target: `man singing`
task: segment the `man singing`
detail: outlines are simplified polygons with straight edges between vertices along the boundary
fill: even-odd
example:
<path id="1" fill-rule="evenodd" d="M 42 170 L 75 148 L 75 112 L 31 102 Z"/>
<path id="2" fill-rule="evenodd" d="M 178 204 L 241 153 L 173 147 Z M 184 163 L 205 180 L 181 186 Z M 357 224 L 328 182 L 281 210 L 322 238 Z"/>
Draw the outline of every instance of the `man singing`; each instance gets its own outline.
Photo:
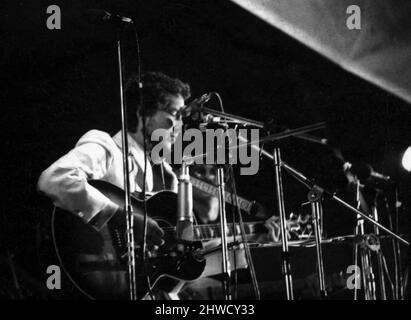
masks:
<path id="1" fill-rule="evenodd" d="M 112 137 L 103 131 L 91 130 L 82 136 L 73 149 L 54 163 L 40 175 L 38 184 L 39 190 L 51 198 L 56 206 L 71 212 L 79 216 L 87 223 L 93 222 L 97 227 L 103 226 L 120 208 L 87 182 L 89 179 L 102 180 L 124 189 L 123 182 L 123 167 L 121 131 Z M 166 129 L 169 135 L 164 145 L 170 149 L 183 123 L 178 118 L 178 111 L 184 107 L 185 99 L 190 98 L 190 86 L 178 79 L 174 79 L 160 72 L 150 72 L 142 76 L 143 87 L 144 107 L 139 105 L 139 90 L 136 76 L 127 80 L 125 93 L 128 112 L 128 128 L 130 183 L 130 192 L 141 191 L 143 187 L 144 154 L 143 145 L 144 141 L 142 115 L 145 114 L 147 136 L 150 137 L 152 132 L 157 129 Z M 161 245 L 163 232 L 154 220 L 148 218 L 148 241 L 153 245 Z M 168 189 L 177 191 L 177 179 L 169 164 L 163 161 L 162 166 L 169 179 Z M 153 172 L 150 159 L 147 159 L 146 186 L 146 191 L 152 191 L 156 188 L 161 190 L 161 186 L 154 186 Z M 136 240 L 141 240 L 141 234 L 143 218 L 135 214 Z"/>
<path id="2" fill-rule="evenodd" d="M 38 189 L 51 199 L 55 206 L 73 213 L 98 230 L 101 230 L 111 219 L 121 216 L 123 208 L 114 203 L 96 188 L 89 184 L 88 180 L 103 180 L 123 189 L 123 164 L 121 131 L 111 137 L 107 132 L 92 130 L 84 134 L 73 149 L 54 163 L 41 174 L 38 183 Z M 168 134 L 162 142 L 165 152 L 169 152 L 182 128 L 180 112 L 190 95 L 190 85 L 159 72 L 149 72 L 142 76 L 143 89 L 143 105 L 140 105 L 140 91 L 137 77 L 132 77 L 126 82 L 125 93 L 127 107 L 130 183 L 130 192 L 142 191 L 144 180 L 143 175 L 145 165 L 143 123 L 144 118 L 147 137 L 147 155 L 153 146 L 150 140 L 151 134 L 155 129 L 165 129 Z M 177 192 L 177 179 L 170 165 L 164 161 L 147 158 L 146 191 L 155 191 L 166 189 Z M 215 220 L 218 215 L 218 202 L 216 198 L 194 191 L 194 207 L 198 221 L 205 223 Z M 148 218 L 147 243 L 149 248 L 162 245 L 164 232 L 153 219 Z M 116 271 L 111 273 L 105 272 L 103 277 L 101 271 L 87 272 L 87 277 L 93 277 L 94 282 L 105 283 L 103 281 L 121 278 L 123 282 L 127 281 L 126 272 L 119 275 Z M 126 297 L 121 286 L 111 286 L 112 281 L 108 281 L 102 297 Z M 143 214 L 134 213 L 135 239 L 138 243 L 142 240 Z M 220 255 L 216 254 L 216 258 L 210 258 L 206 265 L 214 269 L 221 266 Z M 205 270 L 204 275 L 218 273 Z"/>

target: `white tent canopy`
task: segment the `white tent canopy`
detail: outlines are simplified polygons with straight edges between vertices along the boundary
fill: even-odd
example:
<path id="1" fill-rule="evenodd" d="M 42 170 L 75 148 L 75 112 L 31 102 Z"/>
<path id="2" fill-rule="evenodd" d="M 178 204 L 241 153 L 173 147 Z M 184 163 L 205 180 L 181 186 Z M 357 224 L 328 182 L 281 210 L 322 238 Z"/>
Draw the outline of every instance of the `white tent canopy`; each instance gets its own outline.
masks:
<path id="1" fill-rule="evenodd" d="M 406 0 L 267 0 L 231 0 L 252 13 L 338 64 L 343 68 L 379 86 L 411 103 L 411 1 Z M 353 13 L 347 13 L 347 8 L 351 5 L 357 5 L 361 13 L 361 26 L 360 30 L 347 28 L 347 20 Z"/>

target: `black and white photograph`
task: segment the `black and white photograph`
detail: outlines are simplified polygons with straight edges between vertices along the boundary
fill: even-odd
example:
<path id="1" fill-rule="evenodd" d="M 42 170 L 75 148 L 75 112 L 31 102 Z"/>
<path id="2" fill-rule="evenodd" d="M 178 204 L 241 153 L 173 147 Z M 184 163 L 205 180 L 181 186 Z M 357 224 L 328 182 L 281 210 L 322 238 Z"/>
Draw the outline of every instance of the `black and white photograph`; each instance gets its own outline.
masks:
<path id="1" fill-rule="evenodd" d="M 409 255 L 411 199 L 411 2 L 406 0 L 61 0 L 4 0 L 0 5 L 0 91 L 2 142 L 2 196 L 0 216 L 0 300 L 24 300 L 35 301 L 144 300 L 154 318 L 200 316 L 260 316 L 259 301 L 316 300 L 409 300 Z"/>

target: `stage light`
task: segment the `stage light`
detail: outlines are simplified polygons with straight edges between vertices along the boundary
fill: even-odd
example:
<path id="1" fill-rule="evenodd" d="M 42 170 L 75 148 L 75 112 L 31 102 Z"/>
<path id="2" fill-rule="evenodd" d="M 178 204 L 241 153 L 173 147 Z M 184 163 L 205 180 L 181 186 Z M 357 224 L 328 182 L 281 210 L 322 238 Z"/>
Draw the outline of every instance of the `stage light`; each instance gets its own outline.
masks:
<path id="1" fill-rule="evenodd" d="M 402 158 L 402 164 L 405 169 L 409 172 L 411 172 L 411 146 L 407 148 L 407 149 L 404 153 L 403 157 Z"/>

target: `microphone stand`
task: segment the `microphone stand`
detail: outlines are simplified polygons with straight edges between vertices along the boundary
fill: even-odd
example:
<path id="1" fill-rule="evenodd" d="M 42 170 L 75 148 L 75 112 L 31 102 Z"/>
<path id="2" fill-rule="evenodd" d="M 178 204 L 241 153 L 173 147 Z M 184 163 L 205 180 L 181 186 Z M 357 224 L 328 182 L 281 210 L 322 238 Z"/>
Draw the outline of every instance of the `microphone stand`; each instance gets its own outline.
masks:
<path id="1" fill-rule="evenodd" d="M 394 299 L 399 300 L 404 300 L 404 295 L 403 278 L 401 264 L 401 252 L 399 244 L 397 240 L 391 238 L 394 256 L 395 275 L 394 292 Z M 398 211 L 399 207 L 398 190 L 398 186 L 399 185 L 395 184 L 394 190 L 395 222 L 395 226 L 397 234 L 398 232 L 398 216 L 399 212 Z M 389 219 L 390 227 L 393 228 L 393 214 L 390 208 L 387 198 L 384 198 L 385 208 Z"/>
<path id="2" fill-rule="evenodd" d="M 280 221 L 282 241 L 282 268 L 285 281 L 287 300 L 294 300 L 293 291 L 292 277 L 289 256 L 289 250 L 287 234 L 287 223 L 284 202 L 281 175 L 281 159 L 280 150 L 277 146 L 274 150 L 274 154 L 273 158 L 274 162 L 276 190 L 277 192 L 278 207 L 280 214 Z M 290 130 L 262 138 L 257 142 L 272 141 L 284 138 L 290 136 L 296 136 L 303 133 L 319 129 L 325 126 L 324 122 L 312 125 L 293 130 Z M 223 117 L 230 120 L 243 125 L 249 125 L 261 128 L 264 128 L 264 124 L 259 122 L 218 111 L 204 107 L 200 108 L 204 112 Z M 224 198 L 224 188 L 223 188 L 219 198 L 220 204 L 220 219 L 223 219 L 223 214 L 225 217 Z M 318 264 L 321 268 L 320 274 L 322 278 L 320 284 L 322 295 L 326 296 L 325 289 L 325 283 L 322 268 L 322 260 L 321 258 Z M 224 265 L 226 257 L 224 252 L 226 249 L 224 243 L 222 243 L 223 265 L 223 270 L 228 266 Z M 246 143 L 238 147 L 250 145 L 245 138 L 239 136 L 240 140 Z M 256 141 L 253 141 L 251 147 L 256 148 L 261 151 L 259 147 L 255 146 Z M 223 232 L 223 222 L 221 222 L 222 230 L 222 242 L 225 235 Z M 225 291 L 224 289 L 225 295 L 228 291 L 228 287 L 224 283 Z M 221 167 L 218 176 L 221 180 L 222 171 Z M 219 181 L 219 188 L 221 188 L 221 181 Z M 321 247 L 318 252 L 321 253 Z M 314 208 L 318 208 L 317 204 Z"/>
<path id="3" fill-rule="evenodd" d="M 252 143 L 252 148 L 258 149 L 262 155 L 266 156 L 274 162 L 276 177 L 277 196 L 280 215 L 280 223 L 284 224 L 284 201 L 282 193 L 281 178 L 281 173 L 280 168 L 283 168 L 296 179 L 316 192 L 320 191 L 356 214 L 358 219 L 362 218 L 361 221 L 363 225 L 364 220 L 371 222 L 376 230 L 380 229 L 389 234 L 396 239 L 407 245 L 410 243 L 389 229 L 380 224 L 377 219 L 374 219 L 363 213 L 332 193 L 316 185 L 301 173 L 281 160 L 279 148 L 274 149 L 274 155 L 272 155 L 265 150 Z M 317 251 L 317 264 L 320 290 L 322 298 L 326 296 L 326 292 L 322 260 L 321 241 L 321 233 L 319 221 L 322 211 L 320 203 L 318 201 L 319 197 L 316 195 L 311 203 L 315 228 L 315 232 Z M 288 261 L 288 249 L 285 233 L 283 226 L 281 226 L 283 255 L 283 269 L 287 291 L 287 298 L 292 298 L 292 282 Z M 303 129 L 301 128 L 259 139 L 261 141 L 278 140 L 290 136 L 295 136 L 304 132 L 310 131 L 309 128 Z M 310 130 L 318 129 L 314 127 Z M 251 144 L 247 143 L 242 146 Z M 240 138 L 244 141 L 248 140 Z M 372 270 L 367 270 L 367 273 Z"/>
<path id="4" fill-rule="evenodd" d="M 312 215 L 314 224 L 314 228 L 316 247 L 317 266 L 317 270 L 320 292 L 320 296 L 323 300 L 327 295 L 323 262 L 322 247 L 321 243 L 322 237 L 322 227 L 321 229 L 323 219 L 322 210 L 321 197 L 322 199 L 323 190 L 317 186 L 313 186 L 308 194 L 308 199 L 311 205 Z"/>
<path id="5" fill-rule="evenodd" d="M 229 286 L 230 274 L 230 263 L 228 255 L 227 236 L 227 223 L 225 201 L 225 192 L 224 171 L 224 167 L 220 165 L 217 169 L 217 184 L 218 190 L 219 212 L 220 222 L 221 242 L 222 264 L 223 286 L 223 290 L 224 300 L 231 300 L 230 285 Z"/>
<path id="6" fill-rule="evenodd" d="M 137 300 L 136 275 L 134 232 L 134 226 L 133 211 L 131 203 L 130 186 L 128 154 L 129 156 L 128 141 L 127 116 L 126 107 L 124 101 L 123 79 L 122 64 L 121 35 L 122 36 L 123 25 L 121 23 L 118 27 L 117 38 L 117 52 L 119 75 L 120 106 L 121 112 L 121 118 L 122 126 L 121 130 L 122 140 L 122 156 L 123 164 L 124 186 L 124 210 L 126 214 L 126 236 L 127 240 L 128 262 L 129 286 L 129 294 L 130 300 Z"/>
<path id="7" fill-rule="evenodd" d="M 288 241 L 287 234 L 287 223 L 286 216 L 283 193 L 281 171 L 281 156 L 279 147 L 275 147 L 273 154 L 273 160 L 275 175 L 275 182 L 276 186 L 277 200 L 278 208 L 280 216 L 280 223 L 282 248 L 282 252 L 281 256 L 282 260 L 282 270 L 285 282 L 287 300 L 294 300 L 293 293 L 293 288 L 291 271 L 290 262 Z"/>
<path id="8" fill-rule="evenodd" d="M 190 161 L 185 157 L 183 157 L 181 172 L 179 177 L 177 211 L 178 215 L 177 222 L 176 234 L 177 239 L 188 241 L 193 241 L 193 202 L 192 185 L 190 181 L 189 168 Z M 225 203 L 225 192 L 224 171 L 224 167 L 220 165 L 217 170 L 217 180 L 218 194 L 219 210 L 220 224 L 221 242 L 223 286 L 223 292 L 224 300 L 231 300 L 230 285 L 229 286 L 230 274 L 230 266 L 228 254 L 227 228 L 227 223 Z"/>
<path id="9" fill-rule="evenodd" d="M 364 292 L 364 296 L 365 300 L 376 300 L 376 290 L 375 277 L 371 261 L 371 255 L 369 249 L 367 245 L 367 240 L 365 236 L 364 225 L 364 220 L 361 216 L 357 214 L 357 224 L 355 228 L 355 238 L 357 239 L 355 242 L 355 259 L 354 264 L 358 266 L 357 259 L 357 255 L 359 251 L 361 263 L 361 276 L 363 283 Z M 359 178 L 355 176 L 356 197 L 357 209 L 361 209 L 361 193 L 360 188 L 361 184 Z M 358 288 L 356 284 L 354 291 L 354 299 L 357 300 L 357 290 Z M 373 228 L 376 228 L 375 224 Z M 355 279 L 357 280 L 357 276 Z"/>
<path id="10" fill-rule="evenodd" d="M 244 147 L 248 145 L 260 151 L 260 154 L 265 156 L 273 161 L 275 157 L 265 150 L 254 144 L 261 142 L 274 141 L 278 140 L 293 136 L 297 136 L 303 133 L 319 129 L 324 128 L 325 124 L 323 123 L 319 123 L 317 124 L 311 125 L 295 129 L 289 130 L 268 136 L 263 138 L 256 141 L 247 142 L 243 144 L 238 146 L 237 148 Z M 380 228 L 382 230 L 409 247 L 409 241 L 406 240 L 359 210 L 349 204 L 334 194 L 322 188 L 322 189 L 326 195 L 346 208 L 362 217 L 364 219 Z M 304 184 L 314 185 L 310 180 L 301 173 L 295 169 L 285 163 L 286 162 L 281 161 L 280 165 L 290 173 L 296 177 L 299 177 L 299 181 L 300 181 Z M 240 140 L 247 141 L 244 137 L 239 136 Z M 196 155 L 193 159 L 198 157 Z M 199 155 L 202 157 L 205 155 Z"/>
<path id="11" fill-rule="evenodd" d="M 282 244 L 283 273 L 287 292 L 287 299 L 293 300 L 292 283 L 292 279 L 289 262 L 288 241 L 285 227 L 286 225 L 284 202 L 281 177 L 281 168 L 283 168 L 293 177 L 312 190 L 316 191 L 321 190 L 322 194 L 326 195 L 355 214 L 360 218 L 366 220 L 404 244 L 409 245 L 409 242 L 398 235 L 375 220 L 349 204 L 334 194 L 315 184 L 309 179 L 301 173 L 281 160 L 279 147 L 275 147 L 273 155 L 256 145 L 256 143 L 267 141 L 273 141 L 293 136 L 298 137 L 298 135 L 325 127 L 324 123 L 317 124 L 296 129 L 282 132 L 265 137 L 257 141 L 248 142 L 244 137 L 238 136 L 245 143 L 235 148 L 238 148 L 250 145 L 257 150 L 263 155 L 273 161 L 275 170 L 275 179 L 280 217 Z M 316 235 L 317 254 L 319 283 L 322 297 L 326 295 L 325 285 L 322 260 L 321 241 L 321 231 L 319 225 L 319 220 L 322 211 L 318 201 L 320 197 L 316 196 L 311 203 L 316 222 Z M 201 110 L 217 116 L 222 116 L 240 124 L 260 127 L 264 124 L 255 121 L 222 112 L 219 112 L 212 109 L 202 107 Z M 198 156 L 192 157 L 193 160 L 198 157 L 202 157 L 207 154 L 203 154 Z"/>
<path id="12" fill-rule="evenodd" d="M 379 280 L 380 298 L 383 300 L 387 300 L 384 272 L 384 265 L 382 248 L 381 241 L 378 249 L 376 253 L 377 255 L 378 276 Z M 377 202 L 378 192 L 374 200 L 375 202 L 372 208 L 373 218 L 377 221 L 379 220 L 378 215 Z M 374 232 L 377 238 L 380 239 L 380 234 L 378 226 L 374 226 Z M 393 298 L 396 299 L 395 296 L 395 292 Z"/>
<path id="13" fill-rule="evenodd" d="M 354 207 L 349 204 L 334 194 L 322 188 L 325 195 L 337 202 L 354 213 L 359 215 L 365 220 L 380 228 L 382 230 L 398 240 L 404 244 L 409 246 L 409 242 L 403 238 L 370 217 Z M 315 184 L 301 173 L 284 162 L 282 162 L 282 167 L 286 169 L 290 174 L 304 183 L 314 187 Z"/>
<path id="14" fill-rule="evenodd" d="M 282 162 L 281 165 L 289 174 L 302 183 L 310 188 L 320 189 L 326 195 L 330 198 L 339 203 L 360 217 L 370 222 L 375 226 L 407 245 L 410 243 L 404 239 L 385 227 L 375 220 L 349 204 L 334 194 L 314 184 L 313 182 L 298 171 L 284 162 Z"/>

